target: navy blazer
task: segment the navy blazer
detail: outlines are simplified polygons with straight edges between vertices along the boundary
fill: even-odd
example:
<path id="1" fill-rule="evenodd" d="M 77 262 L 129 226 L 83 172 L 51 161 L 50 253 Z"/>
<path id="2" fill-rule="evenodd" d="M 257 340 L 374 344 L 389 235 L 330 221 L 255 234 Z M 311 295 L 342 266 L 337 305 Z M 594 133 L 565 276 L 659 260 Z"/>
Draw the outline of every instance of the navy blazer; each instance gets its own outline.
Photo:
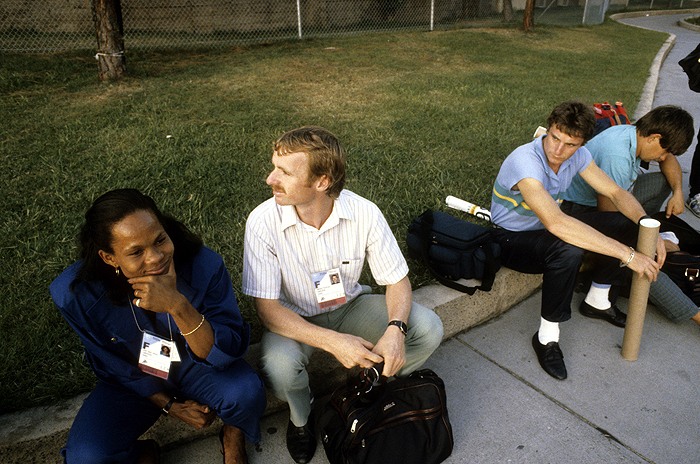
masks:
<path id="1" fill-rule="evenodd" d="M 70 266 L 51 283 L 50 292 L 54 302 L 65 319 L 80 338 L 93 371 L 100 380 L 127 387 L 142 397 L 147 397 L 167 389 L 167 383 L 176 388 L 196 362 L 218 370 L 225 369 L 244 355 L 249 345 L 250 327 L 241 316 L 229 274 L 221 256 L 203 246 L 190 264 L 176 268 L 178 289 L 207 320 L 211 324 L 214 334 L 214 345 L 206 359 L 198 359 L 189 349 L 173 320 L 167 314 L 150 312 L 134 306 L 136 318 L 141 329 L 155 333 L 166 339 L 170 338 L 168 319 L 182 362 L 172 364 L 168 381 L 143 373 L 138 367 L 138 360 L 142 338 L 129 305 L 115 305 L 109 298 L 102 281 L 78 282 L 71 288 L 81 264 L 80 260 Z"/>

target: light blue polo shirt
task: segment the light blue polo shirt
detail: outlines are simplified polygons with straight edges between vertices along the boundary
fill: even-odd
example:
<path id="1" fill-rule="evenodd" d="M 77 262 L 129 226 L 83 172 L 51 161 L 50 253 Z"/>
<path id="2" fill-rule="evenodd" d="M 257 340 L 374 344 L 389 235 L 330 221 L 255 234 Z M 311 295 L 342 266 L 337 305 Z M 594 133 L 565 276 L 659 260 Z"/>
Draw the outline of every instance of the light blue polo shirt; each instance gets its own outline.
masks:
<path id="1" fill-rule="evenodd" d="M 592 160 L 590 152 L 584 147 L 579 148 L 573 155 L 560 166 L 557 174 L 549 167 L 542 145 L 545 135 L 515 149 L 504 161 L 497 176 L 492 193 L 491 214 L 493 223 L 507 230 L 518 231 L 538 230 L 544 228 L 542 223 L 532 210 L 528 207 L 519 191 L 511 189 L 520 181 L 526 178 L 532 178 L 540 181 L 546 190 L 559 205 L 562 201 L 561 195 L 570 185 L 574 176 L 587 167 Z"/>
<path id="2" fill-rule="evenodd" d="M 589 141 L 585 146 L 590 152 L 597 165 L 617 184 L 625 190 L 631 190 L 639 174 L 641 159 L 636 156 L 637 144 L 636 127 L 632 125 L 619 125 L 608 128 Z M 597 194 L 578 174 L 573 180 L 571 185 L 562 196 L 565 200 L 579 204 L 593 207 L 597 207 Z"/>

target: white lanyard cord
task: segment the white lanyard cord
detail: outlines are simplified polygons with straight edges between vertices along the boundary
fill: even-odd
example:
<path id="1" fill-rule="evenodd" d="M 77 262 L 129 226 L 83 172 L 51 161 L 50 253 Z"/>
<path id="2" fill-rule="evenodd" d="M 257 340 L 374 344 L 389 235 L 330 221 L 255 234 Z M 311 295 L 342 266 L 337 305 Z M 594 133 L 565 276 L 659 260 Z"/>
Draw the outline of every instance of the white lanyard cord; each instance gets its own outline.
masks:
<path id="1" fill-rule="evenodd" d="M 139 324 L 131 301 L 131 298 L 128 297 L 129 304 L 131 309 L 134 320 L 138 329 L 141 333 L 145 333 L 145 330 L 142 329 Z M 173 340 L 171 325 L 170 320 L 170 316 L 168 313 L 167 317 L 168 321 L 168 326 L 170 334 L 170 341 L 174 341 Z"/>

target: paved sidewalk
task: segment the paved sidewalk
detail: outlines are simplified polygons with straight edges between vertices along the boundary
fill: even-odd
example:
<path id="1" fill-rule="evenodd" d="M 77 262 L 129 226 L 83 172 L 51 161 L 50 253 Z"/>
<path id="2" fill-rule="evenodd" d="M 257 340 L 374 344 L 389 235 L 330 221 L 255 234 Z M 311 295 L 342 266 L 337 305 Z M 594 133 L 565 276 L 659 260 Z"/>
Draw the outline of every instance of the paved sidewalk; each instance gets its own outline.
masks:
<path id="1" fill-rule="evenodd" d="M 445 380 L 451 421 L 454 429 L 455 448 L 447 463 L 662 463 L 675 464 L 700 462 L 700 329 L 691 321 L 673 325 L 650 307 L 647 313 L 639 359 L 633 362 L 625 361 L 620 354 L 623 330 L 602 321 L 585 318 L 575 311 L 571 320 L 563 324 L 561 342 L 570 378 L 560 382 L 545 374 L 538 365 L 529 341 L 538 327 L 541 294 L 539 292 L 500 317 L 448 340 L 439 348 L 427 364 Z M 665 104 L 676 104 L 687 108 L 700 126 L 700 96 L 687 89 L 686 79 L 677 62 L 700 42 L 700 33 L 677 27 L 678 20 L 691 16 L 687 14 L 643 17 L 621 20 L 627 23 L 672 33 L 677 38 L 659 69 L 657 91 L 645 95 L 647 108 Z M 263 451 L 249 449 L 250 463 L 292 463 L 285 447 L 285 434 L 288 412 L 282 412 L 263 419 Z M 164 464 L 220 462 L 218 439 L 207 438 L 165 453 Z M 687 184 L 694 144 L 687 154 L 680 158 Z M 320 444 L 312 463 L 328 463 Z M 700 230 L 700 219 L 687 212 L 683 218 Z M 576 294 L 571 308 L 576 308 L 584 295 Z M 620 306 L 626 310 L 627 300 L 622 300 Z"/>

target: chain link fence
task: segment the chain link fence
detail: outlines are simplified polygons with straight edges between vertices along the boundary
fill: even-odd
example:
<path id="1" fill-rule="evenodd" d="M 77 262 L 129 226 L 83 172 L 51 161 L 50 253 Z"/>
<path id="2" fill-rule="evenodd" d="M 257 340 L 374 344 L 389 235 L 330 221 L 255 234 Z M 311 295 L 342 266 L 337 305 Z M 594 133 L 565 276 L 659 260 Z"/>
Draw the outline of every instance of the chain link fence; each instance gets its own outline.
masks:
<path id="1" fill-rule="evenodd" d="M 221 46 L 372 31 L 409 29 L 418 30 L 461 26 L 470 21 L 500 21 L 500 0 L 120 0 L 124 40 L 128 48 L 152 48 L 206 46 Z M 91 0 L 0 0 L 0 50 L 18 52 L 39 52 L 95 48 L 96 41 Z"/>
<path id="2" fill-rule="evenodd" d="M 407 30 L 428 30 L 463 27 L 499 25 L 503 23 L 503 0 L 121 0 L 121 14 L 124 40 L 128 48 L 148 49 L 174 47 L 223 46 L 374 31 Z M 92 0 L 0 0 L 0 52 L 41 52 L 94 49 L 96 45 Z M 610 0 L 536 0 L 535 23 L 594 24 L 602 22 Z M 525 0 L 512 0 L 516 24 L 522 17 Z M 683 4 L 683 0 L 657 0 L 665 3 L 672 2 Z M 652 6 L 655 0 L 644 0 L 646 5 Z M 629 3 L 641 0 L 611 0 Z"/>

